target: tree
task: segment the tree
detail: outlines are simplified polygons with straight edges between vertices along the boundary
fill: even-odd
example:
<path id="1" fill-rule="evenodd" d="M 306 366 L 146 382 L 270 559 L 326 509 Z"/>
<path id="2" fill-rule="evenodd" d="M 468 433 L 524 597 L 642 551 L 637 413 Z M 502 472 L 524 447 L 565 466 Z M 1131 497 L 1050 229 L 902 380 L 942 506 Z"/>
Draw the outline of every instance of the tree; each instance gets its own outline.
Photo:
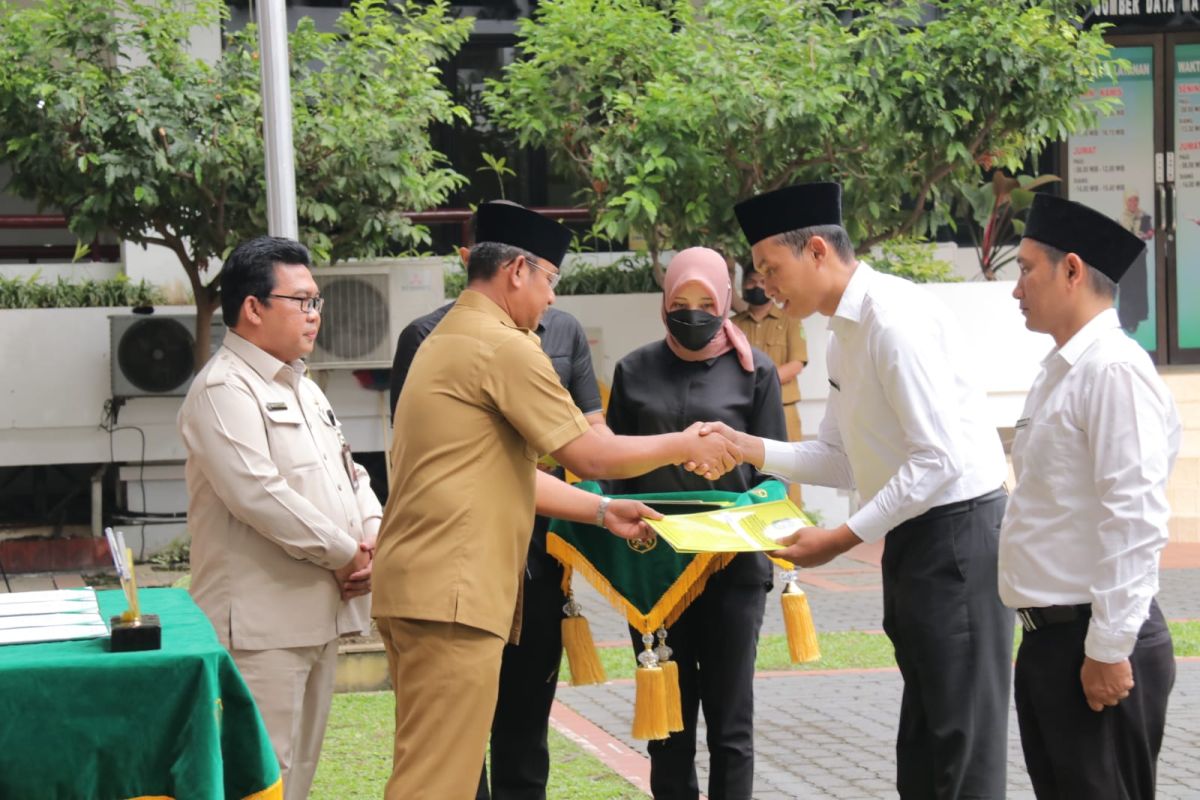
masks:
<path id="1" fill-rule="evenodd" d="M 197 308 L 196 368 L 207 360 L 209 322 L 219 303 L 219 278 L 206 273 L 211 259 L 224 257 L 237 242 L 266 231 L 266 206 L 257 30 L 252 26 L 227 36 L 221 57 L 212 65 L 188 51 L 191 29 L 212 26 L 228 17 L 220 0 L 46 0 L 28 8 L 13 8 L 0 1 L 0 50 L 6 62 L 0 75 L 0 160 L 12 167 L 11 191 L 63 212 L 73 233 L 83 242 L 106 230 L 134 243 L 164 245 L 176 254 L 188 275 Z M 339 17 L 335 34 L 318 32 L 310 19 L 302 19 L 289 37 L 300 236 L 320 260 L 393 253 L 430 239 L 401 212 L 437 206 L 464 181 L 430 145 L 429 127 L 464 115 L 441 85 L 435 63 L 456 51 L 467 38 L 472 21 L 449 19 L 447 0 L 389 6 L 381 0 L 360 0 Z"/>
<path id="2" fill-rule="evenodd" d="M 1112 74 L 1100 30 L 1082 31 L 1075 0 L 888 0 L 848 0 L 842 4 L 788 0 L 543 0 L 534 18 L 521 23 L 518 45 L 525 56 L 490 85 L 487 100 L 495 121 L 525 144 L 546 148 L 556 168 L 581 180 L 600 233 L 619 238 L 634 230 L 644 236 L 654 257 L 667 245 L 708 244 L 731 254 L 745 251 L 731 208 L 739 199 L 796 182 L 834 179 L 845 184 L 845 225 L 863 247 L 897 236 L 926 233 L 947 222 L 953 185 L 977 181 L 980 164 L 1018 168 L 1026 155 L 1092 121 L 1092 109 L 1076 101 L 1093 82 Z"/>

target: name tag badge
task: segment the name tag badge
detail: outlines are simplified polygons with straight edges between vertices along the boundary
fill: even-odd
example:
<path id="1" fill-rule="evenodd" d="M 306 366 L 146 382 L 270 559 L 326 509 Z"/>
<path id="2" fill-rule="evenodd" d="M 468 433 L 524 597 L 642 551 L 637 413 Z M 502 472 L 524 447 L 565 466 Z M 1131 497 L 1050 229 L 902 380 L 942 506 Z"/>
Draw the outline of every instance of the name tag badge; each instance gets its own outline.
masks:
<path id="1" fill-rule="evenodd" d="M 1029 417 L 1018 419 L 1015 425 L 1015 430 L 1020 430 L 1028 426 L 1030 422 L 1030 418 Z"/>
<path id="2" fill-rule="evenodd" d="M 353 490 L 357 491 L 359 487 L 359 481 L 353 460 L 350 446 L 343 440 L 341 451 L 343 463 L 344 467 Z"/>
<path id="3" fill-rule="evenodd" d="M 286 402 L 277 401 L 273 401 L 266 404 L 266 409 L 269 411 L 279 411 L 286 410 L 287 406 Z"/>

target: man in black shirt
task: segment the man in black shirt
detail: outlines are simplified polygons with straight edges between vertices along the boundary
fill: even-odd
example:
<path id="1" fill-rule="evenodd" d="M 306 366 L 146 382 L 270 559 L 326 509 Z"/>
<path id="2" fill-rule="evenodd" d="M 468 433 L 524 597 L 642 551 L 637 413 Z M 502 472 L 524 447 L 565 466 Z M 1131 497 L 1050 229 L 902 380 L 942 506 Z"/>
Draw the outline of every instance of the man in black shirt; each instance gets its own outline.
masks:
<path id="1" fill-rule="evenodd" d="M 483 800 L 544 800 L 549 769 L 548 722 L 556 687 L 562 650 L 561 625 L 566 598 L 561 589 L 562 566 L 546 552 L 547 519 L 538 515 L 535 520 L 526 566 L 520 644 L 504 646 L 497 703 L 491 733 L 491 795 L 485 766 L 475 798 Z M 566 312 L 549 307 L 535 331 L 558 376 L 580 410 L 597 431 L 608 434 L 586 335 L 578 321 Z M 417 349 L 451 308 L 451 303 L 412 321 L 400 334 L 392 368 L 390 401 L 393 414 Z M 554 470 L 561 479 L 561 467 Z"/>

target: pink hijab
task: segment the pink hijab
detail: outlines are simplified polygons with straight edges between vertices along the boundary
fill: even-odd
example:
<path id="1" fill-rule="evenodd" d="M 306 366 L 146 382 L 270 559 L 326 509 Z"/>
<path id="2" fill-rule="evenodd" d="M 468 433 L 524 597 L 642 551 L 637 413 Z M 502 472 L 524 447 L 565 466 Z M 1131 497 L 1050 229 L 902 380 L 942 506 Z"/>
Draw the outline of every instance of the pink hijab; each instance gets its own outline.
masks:
<path id="1" fill-rule="evenodd" d="M 704 286 L 715 302 L 718 316 L 725 318 L 722 327 L 708 344 L 700 351 L 686 349 L 668 331 L 665 338 L 668 346 L 676 356 L 685 361 L 701 361 L 711 359 L 735 349 L 741 367 L 748 372 L 754 372 L 753 354 L 745 334 L 730 321 L 729 314 L 732 296 L 732 288 L 725 259 L 718 253 L 705 247 L 693 247 L 681 251 L 671 260 L 666 271 L 663 288 L 662 318 L 665 327 L 669 308 L 677 290 L 688 283 L 697 282 Z"/>

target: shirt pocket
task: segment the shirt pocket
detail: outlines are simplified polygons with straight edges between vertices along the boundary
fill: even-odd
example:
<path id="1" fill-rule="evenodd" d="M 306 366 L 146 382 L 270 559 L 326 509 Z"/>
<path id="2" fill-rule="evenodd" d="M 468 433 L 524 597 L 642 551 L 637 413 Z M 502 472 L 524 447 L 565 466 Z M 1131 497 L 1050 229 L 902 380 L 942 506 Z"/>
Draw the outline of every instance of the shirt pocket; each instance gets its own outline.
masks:
<path id="1" fill-rule="evenodd" d="M 319 455 L 314 439 L 302 414 L 298 409 L 289 404 L 285 409 L 269 408 L 265 410 L 266 427 L 271 456 L 281 474 L 286 477 L 292 473 L 314 469 L 319 466 Z"/>

